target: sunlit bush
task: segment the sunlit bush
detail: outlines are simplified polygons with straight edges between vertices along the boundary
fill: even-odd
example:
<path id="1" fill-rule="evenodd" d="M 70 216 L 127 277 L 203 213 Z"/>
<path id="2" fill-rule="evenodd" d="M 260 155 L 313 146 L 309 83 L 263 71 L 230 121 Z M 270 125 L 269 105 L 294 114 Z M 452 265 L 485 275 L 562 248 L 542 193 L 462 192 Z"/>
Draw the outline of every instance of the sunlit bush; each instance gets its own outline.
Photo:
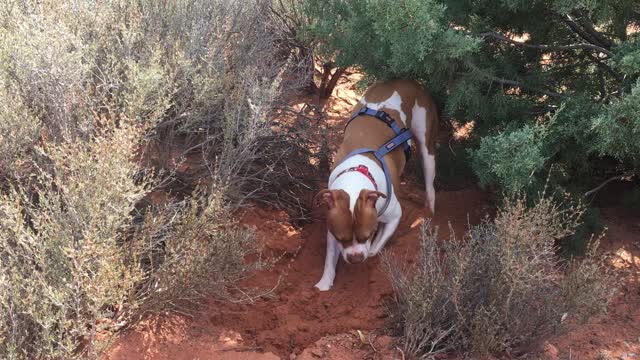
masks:
<path id="1" fill-rule="evenodd" d="M 482 355 L 489 353 L 513 350 L 528 344 L 558 327 L 566 314 L 578 318 L 604 310 L 613 293 L 613 283 L 601 264 L 590 253 L 587 258 L 568 267 L 563 264 L 558 256 L 555 241 L 572 233 L 577 225 L 582 212 L 581 208 L 561 209 L 548 199 L 543 199 L 530 209 L 521 199 L 507 202 L 494 220 L 471 228 L 467 236 L 462 240 L 454 238 L 440 242 L 432 228 L 423 225 L 420 257 L 416 269 L 407 269 L 394 260 L 386 258 L 387 269 L 396 293 L 396 302 L 391 311 L 391 319 L 405 342 L 405 351 L 419 358 L 428 358 L 437 353 L 451 351 L 469 351 Z"/>

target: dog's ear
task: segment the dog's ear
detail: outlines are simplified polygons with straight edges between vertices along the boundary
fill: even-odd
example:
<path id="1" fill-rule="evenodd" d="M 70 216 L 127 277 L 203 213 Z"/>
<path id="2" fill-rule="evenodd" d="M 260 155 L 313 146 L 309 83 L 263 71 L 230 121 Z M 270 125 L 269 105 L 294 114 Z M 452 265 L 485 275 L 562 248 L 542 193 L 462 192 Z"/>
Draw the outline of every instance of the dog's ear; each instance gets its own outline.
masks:
<path id="1" fill-rule="evenodd" d="M 353 220 L 350 208 L 350 198 L 348 193 L 343 190 L 330 190 L 326 189 L 319 192 L 316 196 L 316 201 L 318 202 L 327 204 L 329 210 L 327 213 L 327 225 L 328 229 L 338 241 L 345 242 L 351 241 L 353 236 Z"/>
<path id="2" fill-rule="evenodd" d="M 329 207 L 329 211 L 333 209 L 337 206 L 343 208 L 349 209 L 349 195 L 346 191 L 342 190 L 335 190 L 323 189 L 316 195 L 315 200 L 316 205 L 325 204 Z"/>
<path id="3" fill-rule="evenodd" d="M 314 201 L 315 205 L 318 206 L 323 204 L 327 205 L 329 209 L 331 209 L 335 206 L 335 202 L 332 191 L 328 189 L 323 189 L 325 190 L 322 190 L 315 196 Z"/>
<path id="4" fill-rule="evenodd" d="M 360 193 L 359 197 L 368 207 L 375 208 L 376 201 L 377 201 L 379 197 L 385 198 L 388 197 L 384 194 L 378 191 L 365 190 L 363 189 Z"/>
<path id="5" fill-rule="evenodd" d="M 354 233 L 358 242 L 365 242 L 373 236 L 377 228 L 378 220 L 377 211 L 375 207 L 376 202 L 380 197 L 387 198 L 384 194 L 377 191 L 362 189 L 354 206 Z"/>

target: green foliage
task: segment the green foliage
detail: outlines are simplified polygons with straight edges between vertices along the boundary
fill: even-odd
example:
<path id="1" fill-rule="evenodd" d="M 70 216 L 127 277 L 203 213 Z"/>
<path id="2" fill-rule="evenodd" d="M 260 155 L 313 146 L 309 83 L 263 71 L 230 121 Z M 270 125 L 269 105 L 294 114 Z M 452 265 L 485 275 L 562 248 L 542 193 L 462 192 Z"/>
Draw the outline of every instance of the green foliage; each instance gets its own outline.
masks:
<path id="1" fill-rule="evenodd" d="M 436 1 L 419 1 L 415 0 L 399 2 L 389 0 L 375 1 L 360 0 L 347 2 L 335 1 L 309 1 L 305 3 L 305 10 L 314 20 L 309 27 L 309 32 L 321 42 L 320 51 L 330 54 L 337 50 L 336 62 L 340 66 L 357 66 L 363 69 L 367 75 L 376 78 L 408 77 L 427 81 L 432 87 L 442 85 L 465 57 L 469 56 L 478 48 L 479 42 L 448 27 L 445 8 Z M 446 53 L 439 49 L 449 49 Z"/>
<path id="2" fill-rule="evenodd" d="M 527 126 L 510 132 L 482 138 L 479 148 L 473 152 L 473 166 L 479 176 L 481 185 L 499 184 L 510 194 L 520 191 L 532 183 L 534 174 L 543 168 L 545 161 L 542 148 L 541 129 Z M 489 171 L 482 171 L 489 168 Z"/>
<path id="3" fill-rule="evenodd" d="M 615 158 L 623 163 L 628 162 L 636 170 L 640 165 L 640 129 L 640 81 L 632 88 L 630 93 L 619 99 L 615 99 L 607 106 L 602 113 L 592 119 L 592 130 L 595 134 L 596 138 L 596 142 L 593 146 L 593 150 L 603 155 L 607 155 Z"/>
<path id="4" fill-rule="evenodd" d="M 365 72 L 368 80 L 407 77 L 419 80 L 434 92 L 442 105 L 444 118 L 464 122 L 475 121 L 476 126 L 470 143 L 473 167 L 483 185 L 495 184 L 511 192 L 521 189 L 531 194 L 540 191 L 549 168 L 560 168 L 566 175 L 553 179 L 552 187 L 565 187 L 573 181 L 582 189 L 592 187 L 615 173 L 638 174 L 640 151 L 638 145 L 640 110 L 638 106 L 640 66 L 639 18 L 637 4 L 633 1 L 508 0 L 496 1 L 485 0 L 373 1 L 308 0 L 305 9 L 311 20 L 306 34 L 319 42 L 322 50 L 343 66 L 357 66 Z M 544 136 L 536 129 L 545 128 Z"/>
<path id="5" fill-rule="evenodd" d="M 561 245 L 564 254 L 568 256 L 574 256 L 584 254 L 589 248 L 590 242 L 594 234 L 600 233 L 606 228 L 600 212 L 597 208 L 587 208 L 583 215 L 582 214 L 581 222 L 576 228 L 574 233 L 562 240 Z"/>

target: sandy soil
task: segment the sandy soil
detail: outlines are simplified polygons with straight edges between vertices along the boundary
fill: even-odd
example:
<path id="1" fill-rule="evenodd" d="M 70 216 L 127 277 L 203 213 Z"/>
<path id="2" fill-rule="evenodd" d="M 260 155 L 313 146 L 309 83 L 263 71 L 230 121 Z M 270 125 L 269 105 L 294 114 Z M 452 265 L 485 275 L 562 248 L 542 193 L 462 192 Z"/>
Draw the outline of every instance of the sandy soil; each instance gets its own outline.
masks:
<path id="1" fill-rule="evenodd" d="M 396 339 L 384 335 L 385 303 L 393 294 L 379 257 L 367 260 L 363 265 L 348 265 L 340 263 L 335 284 L 331 291 L 322 294 L 312 288 L 322 274 L 325 251 L 325 225 L 320 219 L 298 231 L 290 225 L 284 212 L 252 206 L 239 215 L 243 224 L 255 227 L 258 241 L 267 257 L 278 260 L 271 269 L 259 273 L 245 284 L 264 290 L 267 294 L 249 303 L 238 304 L 220 303 L 210 298 L 193 317 L 171 314 L 151 317 L 120 335 L 104 358 L 112 360 L 139 359 L 404 359 Z M 612 359 L 640 359 L 640 301 L 638 273 L 640 249 L 634 244 L 640 244 L 640 218 L 616 207 L 603 210 L 609 231 L 602 248 L 611 255 L 612 268 L 619 274 L 621 291 L 607 315 L 595 318 L 563 335 L 551 338 L 532 351 L 528 358 L 573 359 L 592 359 L 609 354 Z M 437 193 L 437 213 L 431 222 L 440 228 L 440 237 L 448 238 L 448 223 L 461 236 L 469 223 L 474 224 L 492 212 L 487 195 L 477 189 Z M 398 194 L 403 207 L 403 216 L 396 235 L 385 247 L 390 254 L 412 264 L 418 249 L 419 223 L 425 212 L 423 206 L 424 192 L 420 184 L 404 183 Z M 333 147 L 338 143 L 341 127 L 357 97 L 353 89 L 353 81 L 344 81 L 336 90 L 336 96 L 325 107 L 329 124 L 336 129 Z"/>

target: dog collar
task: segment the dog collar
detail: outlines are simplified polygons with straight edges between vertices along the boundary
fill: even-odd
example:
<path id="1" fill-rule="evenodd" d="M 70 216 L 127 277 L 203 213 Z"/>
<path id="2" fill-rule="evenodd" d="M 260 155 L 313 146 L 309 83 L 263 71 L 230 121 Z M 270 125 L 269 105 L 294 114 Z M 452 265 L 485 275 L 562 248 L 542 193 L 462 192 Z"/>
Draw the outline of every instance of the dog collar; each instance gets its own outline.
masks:
<path id="1" fill-rule="evenodd" d="M 372 183 L 373 184 L 376 191 L 378 191 L 378 186 L 375 180 L 369 170 L 367 166 L 363 165 L 359 165 L 356 167 L 352 167 L 344 170 L 338 174 L 334 180 L 341 176 L 342 175 L 348 172 L 354 172 L 352 171 L 358 172 L 362 174 L 368 178 Z"/>

